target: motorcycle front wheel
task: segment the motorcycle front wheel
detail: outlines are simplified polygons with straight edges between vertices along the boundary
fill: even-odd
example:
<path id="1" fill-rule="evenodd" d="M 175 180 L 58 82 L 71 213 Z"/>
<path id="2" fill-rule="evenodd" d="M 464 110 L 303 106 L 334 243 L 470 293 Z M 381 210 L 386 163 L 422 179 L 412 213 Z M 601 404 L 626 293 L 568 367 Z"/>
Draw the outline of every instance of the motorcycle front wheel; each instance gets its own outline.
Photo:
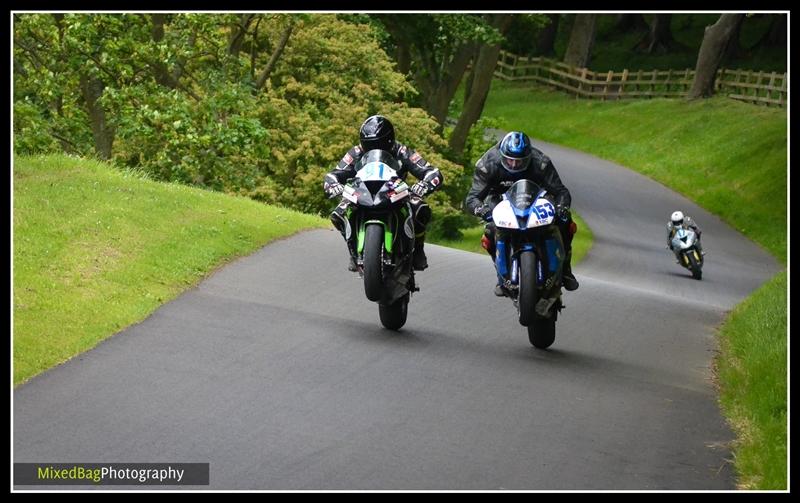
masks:
<path id="1" fill-rule="evenodd" d="M 520 254 L 519 261 L 519 294 L 518 298 L 519 318 L 520 325 L 529 326 L 536 316 L 535 307 L 538 300 L 538 295 L 536 285 L 536 259 L 535 254 L 531 251 L 524 251 Z"/>
<path id="2" fill-rule="evenodd" d="M 698 280 L 702 280 L 702 271 L 701 266 L 695 255 L 697 252 L 693 250 L 691 252 L 687 252 L 686 255 L 689 261 L 689 268 L 691 272 L 694 279 Z"/>
<path id="3" fill-rule="evenodd" d="M 365 292 L 367 298 L 371 301 L 380 301 L 383 285 L 382 262 L 384 243 L 384 229 L 382 225 L 378 224 L 367 224 L 365 231 L 363 258 L 363 272 Z"/>

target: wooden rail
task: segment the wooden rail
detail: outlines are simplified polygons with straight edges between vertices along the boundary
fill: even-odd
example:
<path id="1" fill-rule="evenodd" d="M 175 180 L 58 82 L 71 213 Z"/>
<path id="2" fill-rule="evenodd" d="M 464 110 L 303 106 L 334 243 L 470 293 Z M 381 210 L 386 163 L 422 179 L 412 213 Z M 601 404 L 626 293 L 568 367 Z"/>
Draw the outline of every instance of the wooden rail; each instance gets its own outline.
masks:
<path id="1" fill-rule="evenodd" d="M 686 97 L 691 87 L 695 73 L 694 69 L 674 70 L 630 71 L 626 69 L 621 72 L 594 72 L 585 68 L 577 68 L 558 61 L 540 57 L 522 57 L 502 50 L 494 75 L 503 80 L 513 81 L 530 80 L 560 89 L 583 98 L 610 100 L 634 98 L 674 97 Z M 734 99 L 765 105 L 785 106 L 788 96 L 787 73 L 723 69 L 718 70 L 714 91 Z"/>

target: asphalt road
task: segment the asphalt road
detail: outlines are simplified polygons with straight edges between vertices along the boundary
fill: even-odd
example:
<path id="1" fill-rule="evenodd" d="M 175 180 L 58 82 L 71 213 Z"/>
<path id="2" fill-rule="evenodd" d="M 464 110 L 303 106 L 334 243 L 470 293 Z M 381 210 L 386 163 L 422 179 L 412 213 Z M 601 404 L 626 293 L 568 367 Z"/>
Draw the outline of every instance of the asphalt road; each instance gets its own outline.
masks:
<path id="1" fill-rule="evenodd" d="M 488 490 L 629 489 L 652 490 L 735 489 L 729 444 L 733 437 L 718 409 L 711 365 L 716 348 L 714 332 L 727 311 L 781 268 L 768 254 L 710 214 L 661 185 L 614 164 L 557 146 L 534 142 L 551 157 L 573 195 L 573 205 L 595 233 L 595 243 L 583 262 L 574 268 L 582 287 L 566 294 L 555 343 L 547 352 L 532 348 L 509 300 L 493 296 L 494 272 L 488 256 L 428 245 L 430 268 L 418 276 L 421 291 L 412 297 L 408 324 L 398 334 L 381 328 L 376 305 L 366 300 L 359 277 L 346 270 L 346 249 L 338 232 L 309 231 L 272 244 L 220 270 L 137 325 L 114 336 L 93 349 L 13 390 L 13 461 L 18 462 L 210 462 L 210 489 L 375 489 Z M 676 208 L 695 218 L 702 228 L 707 260 L 702 281 L 693 280 L 665 248 L 665 223 Z"/>

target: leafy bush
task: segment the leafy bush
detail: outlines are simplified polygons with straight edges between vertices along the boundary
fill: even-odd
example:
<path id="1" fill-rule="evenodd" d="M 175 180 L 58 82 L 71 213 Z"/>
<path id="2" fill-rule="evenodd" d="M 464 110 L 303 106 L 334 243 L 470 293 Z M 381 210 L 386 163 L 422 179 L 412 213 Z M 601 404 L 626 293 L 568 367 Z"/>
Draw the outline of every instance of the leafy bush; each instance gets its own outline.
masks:
<path id="1" fill-rule="evenodd" d="M 417 93 L 380 46 L 386 35 L 377 24 L 345 16 L 260 14 L 236 52 L 230 48 L 237 26 L 244 22 L 244 15 L 174 14 L 158 18 L 154 15 L 21 14 L 14 17 L 15 42 L 14 137 L 17 154 L 62 150 L 89 156 L 95 150 L 91 114 L 82 85 L 93 79 L 102 83 L 101 107 L 113 142 L 111 161 L 122 166 L 141 169 L 155 179 L 202 186 L 318 214 L 328 213 L 334 203 L 325 199 L 321 186 L 323 177 L 358 140 L 358 127 L 369 114 L 380 113 L 394 121 L 400 141 L 416 149 L 445 175 L 445 192 L 431 199 L 435 218 L 455 216 L 461 195 L 448 185 L 463 177 L 463 168 L 445 159 L 447 146 L 430 115 L 405 103 Z M 279 38 L 291 21 L 293 28 L 287 44 L 263 87 L 256 88 L 257 77 L 273 55 Z"/>

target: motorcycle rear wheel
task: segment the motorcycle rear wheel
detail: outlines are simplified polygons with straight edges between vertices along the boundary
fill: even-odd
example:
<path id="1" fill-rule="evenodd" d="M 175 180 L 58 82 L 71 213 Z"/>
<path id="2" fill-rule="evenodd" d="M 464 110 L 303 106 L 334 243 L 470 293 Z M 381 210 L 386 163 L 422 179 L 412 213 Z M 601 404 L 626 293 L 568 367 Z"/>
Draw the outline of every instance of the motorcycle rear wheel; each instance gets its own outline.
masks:
<path id="1" fill-rule="evenodd" d="M 409 295 L 407 294 L 390 305 L 379 304 L 379 313 L 381 322 L 384 327 L 391 330 L 398 330 L 406 323 L 408 311 L 407 307 L 409 300 Z"/>
<path id="2" fill-rule="evenodd" d="M 552 345 L 555 339 L 556 331 L 556 324 L 555 315 L 551 318 L 541 318 L 535 319 L 528 327 L 529 342 L 538 349 L 545 349 Z"/>

